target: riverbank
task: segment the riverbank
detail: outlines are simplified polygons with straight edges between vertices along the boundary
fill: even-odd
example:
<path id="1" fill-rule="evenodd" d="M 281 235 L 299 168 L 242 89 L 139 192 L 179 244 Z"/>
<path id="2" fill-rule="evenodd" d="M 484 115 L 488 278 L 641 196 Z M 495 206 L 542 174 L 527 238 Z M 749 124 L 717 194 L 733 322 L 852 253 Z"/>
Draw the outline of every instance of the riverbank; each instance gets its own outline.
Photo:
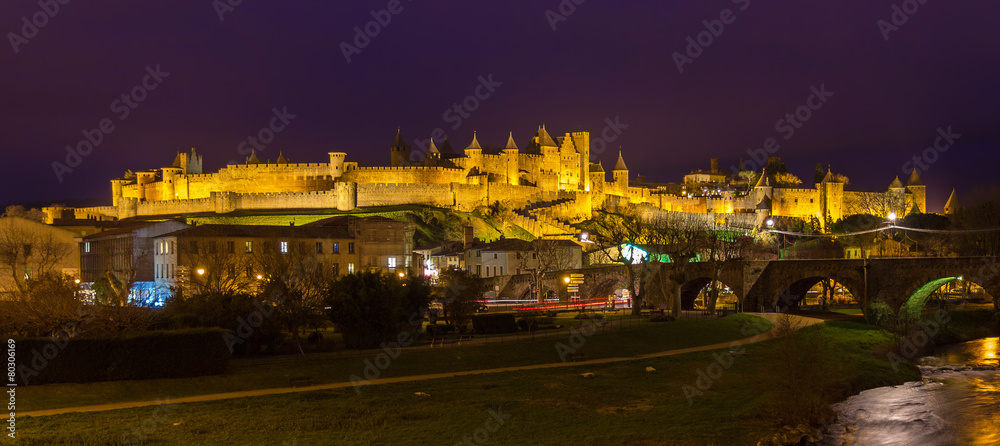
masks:
<path id="1" fill-rule="evenodd" d="M 20 425 L 23 444 L 114 444 L 138 431 L 151 444 L 329 444 L 334 438 L 338 444 L 450 444 L 484 436 L 495 444 L 577 445 L 582 444 L 752 444 L 793 420 L 827 413 L 829 405 L 863 389 L 897 384 L 919 378 L 915 369 L 894 370 L 886 360 L 871 353 L 891 339 L 884 332 L 865 325 L 846 322 L 831 322 L 800 330 L 784 338 L 736 348 L 732 357 L 727 349 L 629 361 L 470 376 L 365 387 L 358 392 L 350 388 L 217 401 L 23 419 Z M 812 348 L 801 354 L 789 354 L 788 347 Z M 798 398 L 788 392 L 806 389 Z M 460 359 L 461 348 L 452 351 Z M 593 379 L 580 377 L 593 372 Z"/>

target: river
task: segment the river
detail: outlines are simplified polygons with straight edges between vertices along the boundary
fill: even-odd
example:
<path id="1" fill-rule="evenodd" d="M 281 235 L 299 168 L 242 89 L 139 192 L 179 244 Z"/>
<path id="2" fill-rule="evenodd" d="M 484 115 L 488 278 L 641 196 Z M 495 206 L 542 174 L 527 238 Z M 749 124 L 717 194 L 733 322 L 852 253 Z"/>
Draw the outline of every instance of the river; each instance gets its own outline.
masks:
<path id="1" fill-rule="evenodd" d="M 992 337 L 943 347 L 936 350 L 934 356 L 922 358 L 918 364 L 924 379 L 897 386 L 870 389 L 832 406 L 838 414 L 838 423 L 830 427 L 831 433 L 820 445 L 899 445 L 903 446 L 962 445 L 1000 445 L 1000 338 Z"/>

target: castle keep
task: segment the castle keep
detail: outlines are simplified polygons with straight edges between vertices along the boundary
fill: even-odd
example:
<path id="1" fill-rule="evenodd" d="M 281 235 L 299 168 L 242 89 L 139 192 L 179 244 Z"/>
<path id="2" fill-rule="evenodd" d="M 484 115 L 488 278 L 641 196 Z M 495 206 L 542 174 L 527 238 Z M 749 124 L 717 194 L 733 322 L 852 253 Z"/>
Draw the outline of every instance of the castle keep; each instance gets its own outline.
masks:
<path id="1" fill-rule="evenodd" d="M 214 173 L 204 173 L 202 158 L 193 148 L 189 153 L 178 153 L 170 166 L 138 172 L 111 181 L 112 202 L 109 206 L 73 209 L 45 208 L 50 221 L 71 212 L 75 218 L 121 219 L 139 216 L 170 216 L 194 213 L 225 213 L 238 210 L 329 209 L 347 211 L 360 207 L 418 204 L 468 211 L 497 201 L 516 209 L 513 223 L 538 236 L 573 233 L 568 224 L 587 218 L 608 199 L 651 205 L 669 211 L 727 215 L 731 224 L 757 226 L 770 215 L 831 222 L 851 213 L 894 213 L 901 217 L 911 212 L 926 212 L 924 185 L 915 171 L 904 186 L 897 177 L 884 192 L 847 192 L 840 177 L 828 171 L 825 179 L 810 188 L 778 185 L 766 168 L 753 183 L 742 184 L 719 171 L 716 159 L 709 171 L 693 171 L 682 184 L 647 183 L 639 176 L 631 185 L 629 171 L 620 152 L 609 181 L 603 165 L 590 162 L 590 133 L 574 132 L 553 138 L 543 125 L 522 148 L 517 145 L 511 133 L 503 147 L 483 147 L 475 134 L 463 151 L 456 151 L 446 139 L 439 148 L 432 139 L 426 153 L 414 153 L 398 131 L 389 148 L 389 166 L 360 166 L 343 152 L 329 152 L 327 163 L 291 163 L 281 154 L 275 162 L 261 162 L 253 152 L 243 164 L 227 166 Z"/>

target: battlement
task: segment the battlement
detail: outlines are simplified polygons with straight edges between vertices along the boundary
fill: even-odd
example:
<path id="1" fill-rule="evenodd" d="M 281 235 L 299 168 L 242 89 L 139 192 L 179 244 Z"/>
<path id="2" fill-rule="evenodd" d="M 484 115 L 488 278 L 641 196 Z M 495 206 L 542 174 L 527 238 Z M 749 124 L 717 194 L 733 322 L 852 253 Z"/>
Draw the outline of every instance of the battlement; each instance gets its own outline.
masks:
<path id="1" fill-rule="evenodd" d="M 439 166 L 401 166 L 397 167 L 385 166 L 360 166 L 348 164 L 345 164 L 345 170 L 350 171 L 383 172 L 418 172 L 437 171 L 442 172 L 447 171 L 451 172 L 464 170 L 460 168 L 454 168 Z"/>

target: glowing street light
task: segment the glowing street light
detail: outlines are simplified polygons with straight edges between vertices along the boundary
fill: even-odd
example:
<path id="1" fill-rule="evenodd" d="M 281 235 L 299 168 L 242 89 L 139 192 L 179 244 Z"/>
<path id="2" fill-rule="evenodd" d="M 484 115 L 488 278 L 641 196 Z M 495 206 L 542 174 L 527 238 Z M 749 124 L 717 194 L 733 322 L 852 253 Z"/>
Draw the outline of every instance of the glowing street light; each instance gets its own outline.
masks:
<path id="1" fill-rule="evenodd" d="M 769 228 L 774 226 L 774 220 L 770 218 L 766 220 L 766 224 Z"/>
<path id="2" fill-rule="evenodd" d="M 569 277 L 565 277 L 564 280 L 564 281 L 567 285 L 568 283 L 569 285 L 570 279 Z"/>
<path id="3" fill-rule="evenodd" d="M 73 281 L 77 284 L 80 284 L 81 282 L 81 280 L 79 279 L 75 279 L 75 281 Z"/>
<path id="4" fill-rule="evenodd" d="M 894 212 L 890 212 L 888 215 L 888 219 L 894 224 L 897 218 L 897 214 Z"/>
<path id="5" fill-rule="evenodd" d="M 198 268 L 196 271 L 197 274 L 200 275 L 204 275 L 205 273 L 205 269 L 203 268 Z"/>
<path id="6" fill-rule="evenodd" d="M 398 274 L 400 278 L 401 278 L 405 277 L 405 273 L 403 272 L 399 272 Z"/>
<path id="7" fill-rule="evenodd" d="M 256 279 L 260 280 L 262 279 L 262 275 L 261 274 L 257 274 L 256 277 Z"/>

